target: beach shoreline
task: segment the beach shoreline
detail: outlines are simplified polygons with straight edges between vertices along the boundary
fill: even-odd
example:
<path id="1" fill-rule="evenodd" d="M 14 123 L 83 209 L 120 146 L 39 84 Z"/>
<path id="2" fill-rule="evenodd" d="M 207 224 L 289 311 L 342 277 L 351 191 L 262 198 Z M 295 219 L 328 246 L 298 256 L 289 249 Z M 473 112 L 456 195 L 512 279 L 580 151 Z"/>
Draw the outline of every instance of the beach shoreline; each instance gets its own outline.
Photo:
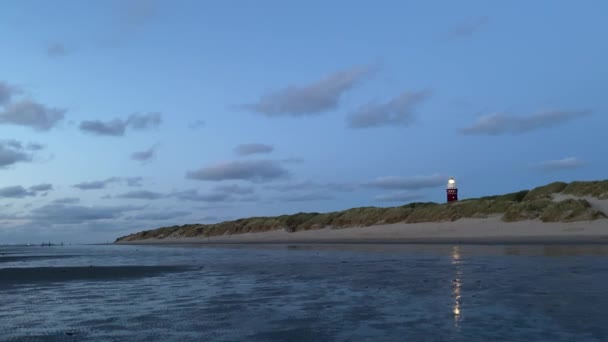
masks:
<path id="1" fill-rule="evenodd" d="M 504 222 L 497 217 L 479 219 L 462 219 L 451 222 L 425 223 L 402 223 L 333 229 L 331 227 L 290 233 L 283 230 L 204 237 L 156 238 L 116 242 L 116 244 L 141 245 L 185 245 L 189 244 L 204 245 L 251 244 L 548 244 L 595 244 L 608 244 L 608 218 L 591 221 L 544 223 L 538 220 L 532 220 L 513 222 Z"/>

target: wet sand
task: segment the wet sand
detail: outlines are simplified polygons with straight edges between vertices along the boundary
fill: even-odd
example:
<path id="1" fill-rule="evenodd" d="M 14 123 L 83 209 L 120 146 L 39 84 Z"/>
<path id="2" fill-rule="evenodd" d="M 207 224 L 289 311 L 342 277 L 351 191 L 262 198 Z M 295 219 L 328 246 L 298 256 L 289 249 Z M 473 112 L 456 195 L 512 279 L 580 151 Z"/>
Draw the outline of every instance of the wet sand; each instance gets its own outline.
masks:
<path id="1" fill-rule="evenodd" d="M 514 222 L 502 222 L 499 217 L 480 219 L 461 219 L 453 222 L 423 223 L 410 224 L 402 223 L 350 228 L 333 229 L 329 228 L 291 233 L 281 230 L 257 233 L 249 233 L 209 237 L 150 239 L 136 241 L 120 242 L 118 244 L 251 244 L 292 243 L 309 244 L 328 243 L 335 244 L 344 243 L 355 244 L 359 243 L 382 244 L 404 243 L 419 244 L 513 244 L 572 243 L 608 243 L 608 219 L 601 219 L 594 221 L 589 221 L 565 223 L 544 223 L 538 220 L 534 220 Z"/>
<path id="2" fill-rule="evenodd" d="M 87 267 L 37 267 L 15 268 L 0 268 L 0 288 L 20 285 L 40 285 L 40 284 L 75 281 L 108 281 L 134 279 L 155 276 L 171 272 L 179 272 L 191 269 L 191 267 L 169 266 L 89 266 Z"/>
<path id="3" fill-rule="evenodd" d="M 361 244 L 352 246 L 278 245 L 264 246 L 260 244 L 231 247 L 224 245 L 187 247 L 91 246 L 67 248 L 23 248 L 21 254 L 80 254 L 75 258 L 58 259 L 57 267 L 40 268 L 50 262 L 38 259 L 28 261 L 29 270 L 3 262 L 0 267 L 14 267 L 0 273 L 0 280 L 15 276 L 23 281 L 35 275 L 63 281 L 45 283 L 34 279 L 34 285 L 0 288 L 0 340 L 7 341 L 392 341 L 608 341 L 608 328 L 605 323 L 608 316 L 608 245 L 527 246 L 413 245 L 375 245 Z M 144 267 L 154 265 L 190 265 L 191 271 L 173 272 L 169 269 Z M 88 269 L 90 262 L 106 267 Z"/>
<path id="4" fill-rule="evenodd" d="M 0 263 L 17 262 L 25 262 L 39 259 L 42 260 L 54 259 L 71 258 L 78 256 L 76 255 L 36 255 L 20 256 L 16 256 L 12 255 L 6 256 L 2 255 L 4 256 L 0 256 Z"/>

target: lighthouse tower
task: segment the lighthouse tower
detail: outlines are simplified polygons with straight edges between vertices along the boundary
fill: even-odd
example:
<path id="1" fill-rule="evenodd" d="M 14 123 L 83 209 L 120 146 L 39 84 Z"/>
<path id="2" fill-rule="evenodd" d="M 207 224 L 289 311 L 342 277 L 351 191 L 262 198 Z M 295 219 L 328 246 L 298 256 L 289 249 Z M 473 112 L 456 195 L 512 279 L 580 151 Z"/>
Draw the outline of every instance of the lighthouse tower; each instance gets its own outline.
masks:
<path id="1" fill-rule="evenodd" d="M 458 191 L 455 179 L 452 177 L 448 180 L 446 192 L 447 192 L 447 202 L 453 202 L 458 201 Z"/>

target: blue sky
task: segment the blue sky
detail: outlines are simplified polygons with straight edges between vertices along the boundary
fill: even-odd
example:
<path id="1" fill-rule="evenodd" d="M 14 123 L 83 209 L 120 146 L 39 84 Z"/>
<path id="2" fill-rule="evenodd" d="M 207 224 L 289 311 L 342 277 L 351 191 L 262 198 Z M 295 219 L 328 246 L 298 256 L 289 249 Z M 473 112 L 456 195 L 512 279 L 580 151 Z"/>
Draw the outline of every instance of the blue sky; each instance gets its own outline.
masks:
<path id="1" fill-rule="evenodd" d="M 54 241 L 103 242 L 131 232 L 168 225 L 310 211 L 325 212 L 359 206 L 391 206 L 416 201 L 444 201 L 447 177 L 456 176 L 462 198 L 522 190 L 554 181 L 605 179 L 608 168 L 606 130 L 608 125 L 606 95 L 608 87 L 607 3 L 603 1 L 420 2 L 408 1 L 290 1 L 105 1 L 4 1 L 0 7 L 0 243 Z"/>

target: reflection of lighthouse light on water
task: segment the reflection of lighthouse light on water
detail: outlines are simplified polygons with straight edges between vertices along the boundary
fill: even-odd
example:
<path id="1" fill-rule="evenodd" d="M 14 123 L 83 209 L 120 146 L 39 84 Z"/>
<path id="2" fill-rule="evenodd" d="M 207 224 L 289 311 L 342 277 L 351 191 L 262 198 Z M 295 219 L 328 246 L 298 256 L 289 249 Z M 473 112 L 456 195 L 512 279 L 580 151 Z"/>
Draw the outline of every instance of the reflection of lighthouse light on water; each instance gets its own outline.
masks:
<path id="1" fill-rule="evenodd" d="M 454 325 L 456 328 L 460 328 L 461 312 L 461 289 L 462 283 L 461 276 L 462 278 L 462 273 L 460 265 L 460 255 L 458 246 L 454 246 L 452 250 L 452 264 L 455 268 L 455 277 L 452 281 L 452 289 L 453 305 Z"/>

